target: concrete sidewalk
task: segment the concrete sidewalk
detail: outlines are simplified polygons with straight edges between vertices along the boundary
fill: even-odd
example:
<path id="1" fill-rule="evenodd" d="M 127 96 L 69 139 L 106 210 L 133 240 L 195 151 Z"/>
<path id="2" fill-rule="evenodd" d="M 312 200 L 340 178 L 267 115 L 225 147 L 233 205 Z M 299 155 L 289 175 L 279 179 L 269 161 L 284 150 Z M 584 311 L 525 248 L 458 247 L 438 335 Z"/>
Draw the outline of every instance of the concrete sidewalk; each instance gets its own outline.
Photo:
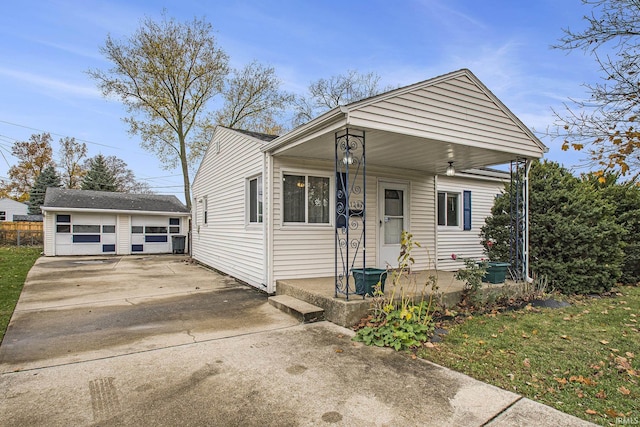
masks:
<path id="1" fill-rule="evenodd" d="M 5 343 L 0 347 L 0 421 L 3 426 L 586 426 L 592 424 L 428 362 L 413 359 L 389 349 L 373 348 L 351 341 L 354 332 L 328 322 L 298 324 L 268 304 L 263 294 L 226 292 L 237 285 L 225 281 L 221 275 L 192 265 L 169 264 L 180 274 L 199 276 L 208 289 L 197 289 L 197 296 L 212 303 L 217 298 L 227 298 L 227 304 L 217 304 L 206 319 L 199 305 L 196 305 L 197 316 L 189 313 L 189 304 L 181 304 L 182 316 L 161 321 L 149 314 L 164 306 L 165 312 L 159 312 L 161 319 L 171 312 L 165 305 L 167 297 L 176 302 L 181 289 L 172 288 L 168 295 L 144 295 L 139 286 L 129 297 L 122 281 L 126 274 L 141 274 L 132 258 L 119 265 L 130 270 L 116 272 L 100 267 L 77 267 L 91 274 L 84 275 L 77 269 L 51 271 L 49 282 L 40 274 L 51 269 L 46 262 L 38 262 L 24 287 L 26 299 L 14 316 L 9 337 L 14 344 Z M 54 338 L 67 343 L 68 358 L 60 353 L 63 346 L 55 352 L 55 357 L 32 357 L 24 361 L 28 349 L 46 356 L 45 343 L 51 343 L 53 338 L 30 328 L 40 322 L 30 322 L 29 317 L 46 314 L 46 319 L 54 319 L 56 313 L 73 323 L 67 309 L 102 309 L 100 318 L 112 335 L 125 334 L 132 327 L 149 332 L 143 337 L 130 336 L 123 345 L 122 340 L 110 341 L 110 334 L 101 335 L 102 349 L 92 344 L 88 349 L 66 336 L 87 339 L 90 322 L 80 317 L 74 333 L 73 325 Z M 63 281 L 66 273 L 68 284 L 85 276 L 103 283 L 93 302 L 87 292 L 81 302 L 68 286 L 60 285 L 73 304 L 54 298 L 55 290 L 45 283 Z M 244 311 L 261 314 L 252 328 L 233 328 L 233 319 Z M 146 308 L 136 312 L 148 316 L 135 320 L 131 314 L 123 315 L 123 306 Z M 154 260 L 157 264 L 150 268 L 149 261 L 144 262 L 149 275 L 172 258 Z M 157 277 L 149 281 L 149 290 L 166 289 Z M 39 285 L 47 297 L 38 300 L 36 290 Z M 104 322 L 113 308 L 113 318 L 121 322 Z M 188 327 L 192 321 L 199 325 L 195 332 Z M 243 301 L 243 307 L 233 304 L 233 298 Z M 226 325 L 216 332 L 216 322 Z M 193 282 L 184 297 L 193 292 Z"/>

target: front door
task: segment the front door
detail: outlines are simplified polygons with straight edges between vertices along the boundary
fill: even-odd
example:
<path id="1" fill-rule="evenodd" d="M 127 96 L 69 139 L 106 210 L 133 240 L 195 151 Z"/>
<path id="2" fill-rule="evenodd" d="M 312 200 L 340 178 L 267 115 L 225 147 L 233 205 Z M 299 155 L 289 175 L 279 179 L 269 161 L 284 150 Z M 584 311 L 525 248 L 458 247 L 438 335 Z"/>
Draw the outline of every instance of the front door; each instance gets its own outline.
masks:
<path id="1" fill-rule="evenodd" d="M 383 268 L 390 266 L 394 268 L 398 266 L 398 259 L 400 251 L 401 232 L 408 229 L 408 185 L 404 184 L 385 182 L 380 182 L 379 189 L 379 222 L 378 220 L 379 230 L 378 267 Z"/>

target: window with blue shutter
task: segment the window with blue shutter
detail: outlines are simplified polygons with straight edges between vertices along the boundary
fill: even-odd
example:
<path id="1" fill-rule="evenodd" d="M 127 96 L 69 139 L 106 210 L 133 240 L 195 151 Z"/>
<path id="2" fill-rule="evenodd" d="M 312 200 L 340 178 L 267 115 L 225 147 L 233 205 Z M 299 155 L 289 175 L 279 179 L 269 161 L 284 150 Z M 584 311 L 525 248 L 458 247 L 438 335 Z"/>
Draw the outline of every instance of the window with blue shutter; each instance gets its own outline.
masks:
<path id="1" fill-rule="evenodd" d="M 464 190 L 463 195 L 463 230 L 471 230 L 472 226 L 471 200 L 471 191 Z"/>

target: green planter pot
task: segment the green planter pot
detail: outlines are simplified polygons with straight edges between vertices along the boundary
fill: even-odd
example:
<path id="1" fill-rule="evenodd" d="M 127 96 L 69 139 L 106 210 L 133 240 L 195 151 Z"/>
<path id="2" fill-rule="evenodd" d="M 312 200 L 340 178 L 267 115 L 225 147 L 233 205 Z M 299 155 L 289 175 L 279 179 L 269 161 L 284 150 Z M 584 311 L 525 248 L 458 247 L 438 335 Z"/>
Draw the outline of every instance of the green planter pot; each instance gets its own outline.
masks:
<path id="1" fill-rule="evenodd" d="M 482 281 L 493 284 L 497 284 L 504 283 L 508 269 L 510 265 L 509 263 L 501 262 L 489 262 L 487 270 L 485 275 L 483 276 Z"/>
<path id="2" fill-rule="evenodd" d="M 356 294 L 361 295 L 368 295 L 372 296 L 374 292 L 374 288 L 380 281 L 381 285 L 381 291 L 384 292 L 384 287 L 387 276 L 387 271 L 383 269 L 371 268 L 367 268 L 363 269 L 352 269 L 351 271 L 355 280 L 356 288 Z"/>

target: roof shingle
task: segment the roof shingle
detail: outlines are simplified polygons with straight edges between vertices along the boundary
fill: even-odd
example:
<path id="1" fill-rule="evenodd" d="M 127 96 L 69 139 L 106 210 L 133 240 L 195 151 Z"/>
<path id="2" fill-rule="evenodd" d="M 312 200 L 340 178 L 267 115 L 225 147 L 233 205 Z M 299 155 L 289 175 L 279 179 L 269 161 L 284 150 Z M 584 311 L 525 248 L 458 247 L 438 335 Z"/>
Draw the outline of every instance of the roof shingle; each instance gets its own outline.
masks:
<path id="1" fill-rule="evenodd" d="M 190 213 L 187 208 L 177 197 L 170 195 L 142 194 L 136 194 L 116 192 L 109 192 L 86 190 L 76 190 L 51 187 L 46 192 L 43 207 L 48 208 L 105 209 L 119 211 L 173 212 L 178 213 Z"/>

